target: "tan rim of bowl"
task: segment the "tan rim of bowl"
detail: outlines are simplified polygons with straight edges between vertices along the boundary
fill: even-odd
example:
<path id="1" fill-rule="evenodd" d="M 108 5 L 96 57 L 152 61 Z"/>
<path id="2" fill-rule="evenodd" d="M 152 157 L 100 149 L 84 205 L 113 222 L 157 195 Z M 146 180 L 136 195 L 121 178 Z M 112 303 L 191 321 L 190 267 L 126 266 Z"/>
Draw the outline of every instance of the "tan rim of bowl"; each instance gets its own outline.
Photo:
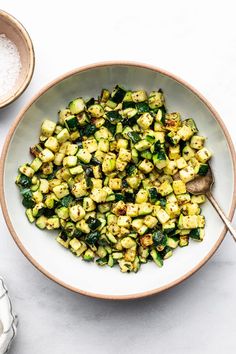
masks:
<path id="1" fill-rule="evenodd" d="M 15 85 L 15 86 L 4 99 L 0 101 L 0 109 L 8 105 L 14 101 L 25 91 L 29 84 L 31 80 L 34 71 L 35 63 L 35 55 L 33 46 L 32 41 L 28 33 L 22 24 L 14 17 L 8 13 L 0 9 L 0 20 L 5 33 L 15 44 L 19 51 L 22 65 L 22 68 L 18 80 Z"/>
<path id="2" fill-rule="evenodd" d="M 4 167 L 9 145 L 15 130 L 26 112 L 36 100 L 50 88 L 64 79 L 75 74 L 99 67 L 110 66 L 117 66 L 121 65 L 130 66 L 134 66 L 151 70 L 165 75 L 175 80 L 189 89 L 205 104 L 221 127 L 223 131 L 230 149 L 233 166 L 234 176 L 234 192 L 228 217 L 231 220 L 233 216 L 236 204 L 236 157 L 234 147 L 228 131 L 219 115 L 209 102 L 194 88 L 186 82 L 178 77 L 162 69 L 147 64 L 125 61 L 111 61 L 92 64 L 79 68 L 73 70 L 59 77 L 47 85 L 35 95 L 25 107 L 20 112 L 12 126 L 6 138 L 1 158 L 0 173 L 0 199 L 5 220 L 8 228 L 14 240 L 22 252 L 34 266 L 49 278 L 66 288 L 70 290 L 84 295 L 102 299 L 119 300 L 128 300 L 146 297 L 159 293 L 181 283 L 192 275 L 206 263 L 215 252 L 223 240 L 226 233 L 226 228 L 224 228 L 218 240 L 214 246 L 204 259 L 196 266 L 191 270 L 176 280 L 166 285 L 149 291 L 128 295 L 104 295 L 85 291 L 69 285 L 52 275 L 35 260 L 24 247 L 13 227 L 8 212 L 4 192 Z"/>

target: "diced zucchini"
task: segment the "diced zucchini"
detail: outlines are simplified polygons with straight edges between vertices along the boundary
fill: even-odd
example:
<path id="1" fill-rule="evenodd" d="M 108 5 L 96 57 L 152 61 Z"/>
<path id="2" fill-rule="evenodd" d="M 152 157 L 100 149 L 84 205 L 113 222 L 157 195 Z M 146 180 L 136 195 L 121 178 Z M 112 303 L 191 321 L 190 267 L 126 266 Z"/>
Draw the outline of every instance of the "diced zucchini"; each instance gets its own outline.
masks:
<path id="1" fill-rule="evenodd" d="M 163 106 L 165 101 L 164 100 L 164 96 L 162 92 L 160 91 L 152 91 L 149 96 L 148 98 L 148 102 L 149 106 L 151 109 L 155 109 Z"/>
<path id="2" fill-rule="evenodd" d="M 41 229 L 45 229 L 46 228 L 47 218 L 48 217 L 46 217 L 42 215 L 41 217 L 40 215 L 39 219 L 38 217 L 35 223 L 37 227 Z"/>
<path id="3" fill-rule="evenodd" d="M 68 129 L 64 128 L 58 135 L 57 133 L 57 139 L 58 143 L 62 144 L 63 143 L 70 139 L 70 135 Z"/>
<path id="4" fill-rule="evenodd" d="M 198 150 L 196 154 L 196 158 L 202 163 L 206 163 L 212 156 L 212 154 L 207 148 L 203 148 L 199 150 Z"/>
<path id="5" fill-rule="evenodd" d="M 157 217 L 161 224 L 163 224 L 167 222 L 170 218 L 170 217 L 164 209 L 159 209 L 156 214 Z"/>
<path id="6" fill-rule="evenodd" d="M 48 137 L 52 136 L 56 127 L 56 123 L 50 120 L 45 120 L 42 124 L 41 129 L 42 135 L 46 136 L 44 137 Z"/>
<path id="7" fill-rule="evenodd" d="M 32 178 L 35 172 L 35 170 L 31 167 L 25 164 L 26 165 L 22 165 L 19 169 L 20 172 L 24 175 L 30 178 Z"/>
<path id="8" fill-rule="evenodd" d="M 133 101 L 136 102 L 143 102 L 147 100 L 147 95 L 146 91 L 142 90 L 138 90 L 140 91 L 136 91 L 132 92 L 131 96 Z"/>
<path id="9" fill-rule="evenodd" d="M 99 118 L 103 116 L 104 112 L 103 108 L 102 106 L 98 104 L 93 104 L 95 105 L 91 105 L 88 109 L 89 114 L 90 113 L 92 117 Z"/>
<path id="10" fill-rule="evenodd" d="M 148 216 L 145 216 L 144 220 L 144 224 L 149 228 L 151 229 L 155 227 L 156 226 L 158 221 L 156 217 L 150 215 L 146 215 Z"/>
<path id="11" fill-rule="evenodd" d="M 64 197 L 70 193 L 68 188 L 68 184 L 64 182 L 59 185 L 54 187 L 53 190 L 54 193 L 58 199 L 60 199 Z"/>
<path id="12" fill-rule="evenodd" d="M 177 195 L 186 193 L 186 187 L 185 183 L 181 180 L 176 180 L 175 182 L 174 180 L 172 185 L 174 193 Z"/>
<path id="13" fill-rule="evenodd" d="M 68 156 L 64 158 L 63 161 L 63 166 L 68 167 L 73 167 L 77 165 L 78 158 L 76 157 L 78 156 Z"/>
<path id="14" fill-rule="evenodd" d="M 83 149 L 79 149 L 79 150 L 77 154 L 77 158 L 78 156 L 79 160 L 85 163 L 89 163 L 90 162 L 92 157 L 91 153 L 87 150 Z"/>
<path id="15" fill-rule="evenodd" d="M 196 228 L 192 230 L 191 231 L 189 235 L 192 239 L 199 241 L 202 241 L 204 237 L 205 233 L 203 228 Z"/>
<path id="16" fill-rule="evenodd" d="M 185 159 L 182 157 L 180 157 L 180 158 L 176 160 L 176 164 L 178 169 L 182 169 L 186 167 L 187 167 L 187 163 Z"/>
<path id="17" fill-rule="evenodd" d="M 187 119 L 183 121 L 183 125 L 185 125 L 191 128 L 191 129 L 194 134 L 198 132 L 198 131 L 195 121 L 193 119 L 189 118 L 190 119 Z"/>
<path id="18" fill-rule="evenodd" d="M 190 166 L 188 166 L 185 168 L 180 170 L 179 173 L 181 180 L 185 183 L 186 183 L 194 179 L 195 175 L 194 169 Z"/>
<path id="19" fill-rule="evenodd" d="M 106 103 L 108 100 L 110 96 L 110 94 L 109 90 L 105 89 L 102 89 L 101 96 L 100 100 L 102 100 L 100 101 Z"/>
<path id="20" fill-rule="evenodd" d="M 166 245 L 171 248 L 173 249 L 177 248 L 179 243 L 179 239 L 177 238 L 171 237 L 167 237 Z"/>
<path id="21" fill-rule="evenodd" d="M 188 145 L 187 145 L 183 148 L 182 153 L 182 157 L 187 161 L 188 161 L 194 157 L 195 155 L 195 151 Z"/>
<path id="22" fill-rule="evenodd" d="M 146 159 L 144 160 L 140 163 L 138 167 L 143 173 L 148 174 L 154 169 L 154 166 L 151 161 L 150 161 Z"/>
<path id="23" fill-rule="evenodd" d="M 167 180 L 163 182 L 158 188 L 158 192 L 163 196 L 167 196 L 169 194 L 173 192 L 173 189 L 170 183 Z"/>
<path id="24" fill-rule="evenodd" d="M 77 204 L 78 205 L 75 205 L 69 208 L 69 215 L 72 221 L 76 222 L 84 218 L 85 214 L 85 211 L 81 205 Z"/>
<path id="25" fill-rule="evenodd" d="M 198 217 L 197 215 L 189 216 L 184 216 L 181 214 L 179 218 L 178 227 L 181 229 L 194 229 L 198 227 Z"/>
<path id="26" fill-rule="evenodd" d="M 151 144 L 146 140 L 143 140 L 139 141 L 139 142 L 135 144 L 135 148 L 136 150 L 141 152 L 150 148 L 151 146 Z"/>
<path id="27" fill-rule="evenodd" d="M 201 194 L 203 195 L 192 195 L 191 200 L 192 203 L 202 204 L 203 203 L 207 200 L 206 199 L 205 195 Z"/>
<path id="28" fill-rule="evenodd" d="M 200 150 L 201 149 L 204 147 L 205 139 L 205 137 L 196 135 L 194 135 L 191 139 L 190 146 L 194 149 Z"/>
<path id="29" fill-rule="evenodd" d="M 150 113 L 147 112 L 147 113 L 142 114 L 138 120 L 137 121 L 138 125 L 144 130 L 148 129 L 151 125 L 153 121 L 153 118 Z"/>
<path id="30" fill-rule="evenodd" d="M 143 203 L 139 205 L 139 215 L 142 215 L 140 216 L 151 214 L 153 210 L 153 208 L 152 204 L 148 203 Z"/>
<path id="31" fill-rule="evenodd" d="M 26 209 L 26 212 L 25 212 L 28 219 L 30 223 L 33 223 L 35 221 L 35 217 L 33 216 L 32 209 L 28 208 L 30 209 Z"/>
<path id="32" fill-rule="evenodd" d="M 205 195 L 193 195 L 187 192 L 186 184 L 198 176 L 205 176 L 209 170 L 208 161 L 213 154 L 204 146 L 205 138 L 197 133 L 196 123 L 190 118 L 182 121 L 179 112 L 167 113 L 163 91 L 153 91 L 148 95 L 144 90 L 128 91 L 117 85 L 111 94 L 107 89 L 103 89 L 100 96 L 88 99 L 76 98 L 58 113 L 58 123 L 46 119 L 42 124 L 38 144 L 29 149 L 34 158 L 32 162 L 21 166 L 16 181 L 22 195 L 22 203 L 25 208 L 28 220 L 39 228 L 48 230 L 59 229 L 58 242 L 76 256 L 81 256 L 86 261 L 94 261 L 101 266 L 107 265 L 111 267 L 118 263 L 121 272 L 137 272 L 141 265 L 151 259 L 160 267 L 167 258 L 171 257 L 175 248 L 188 246 L 189 238 L 201 241 L 204 236 L 205 219 L 201 212 L 200 204 L 206 201 Z"/>
<path id="33" fill-rule="evenodd" d="M 180 235 L 179 241 L 179 245 L 180 247 L 184 247 L 188 246 L 189 242 L 189 238 L 188 235 L 182 235 L 181 237 Z"/>
<path id="34" fill-rule="evenodd" d="M 69 108 L 71 113 L 74 114 L 78 114 L 85 110 L 86 106 L 84 100 L 82 98 L 78 98 L 74 100 L 69 103 Z"/>
<path id="35" fill-rule="evenodd" d="M 160 151 L 158 152 L 153 157 L 153 162 L 156 167 L 160 170 L 164 168 L 164 166 L 165 168 L 168 162 L 167 157 L 164 151 Z"/>
<path id="36" fill-rule="evenodd" d="M 184 134 L 179 134 L 179 130 L 178 129 L 180 126 L 181 122 L 180 113 L 176 112 L 172 112 L 174 113 L 169 113 L 165 114 L 165 122 L 164 120 L 165 127 L 166 129 L 171 131 L 176 132 L 178 131 L 178 135 L 179 135 L 181 139 L 181 136 Z M 182 129 L 181 127 L 180 130 Z"/>
<path id="37" fill-rule="evenodd" d="M 42 166 L 42 162 L 37 156 L 32 162 L 30 166 L 36 173 L 40 168 Z"/>
<path id="38" fill-rule="evenodd" d="M 151 256 L 153 260 L 156 264 L 158 267 L 162 267 L 163 265 L 163 260 L 159 253 L 154 249 L 152 249 L 150 253 Z"/>
<path id="39" fill-rule="evenodd" d="M 106 174 L 108 174 L 114 170 L 115 170 L 116 166 L 116 155 L 112 153 L 107 153 L 104 158 L 104 159 L 102 163 L 102 171 Z"/>

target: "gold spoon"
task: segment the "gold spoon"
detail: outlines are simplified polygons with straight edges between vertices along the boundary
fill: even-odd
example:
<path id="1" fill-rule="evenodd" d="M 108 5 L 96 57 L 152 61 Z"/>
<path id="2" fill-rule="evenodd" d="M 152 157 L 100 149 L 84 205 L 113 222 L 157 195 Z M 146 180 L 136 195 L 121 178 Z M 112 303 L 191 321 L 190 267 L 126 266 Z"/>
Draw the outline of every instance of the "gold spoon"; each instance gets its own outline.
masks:
<path id="1" fill-rule="evenodd" d="M 191 181 L 187 183 L 186 184 L 186 188 L 189 193 L 196 195 L 201 194 L 205 194 L 217 212 L 220 217 L 227 227 L 236 242 L 236 231 L 233 227 L 231 221 L 227 218 L 218 204 L 214 198 L 211 193 L 211 189 L 214 182 L 214 178 L 210 167 L 209 165 L 209 170 L 205 176 L 200 176 Z M 180 179 L 178 172 L 174 177 L 174 179 Z"/>

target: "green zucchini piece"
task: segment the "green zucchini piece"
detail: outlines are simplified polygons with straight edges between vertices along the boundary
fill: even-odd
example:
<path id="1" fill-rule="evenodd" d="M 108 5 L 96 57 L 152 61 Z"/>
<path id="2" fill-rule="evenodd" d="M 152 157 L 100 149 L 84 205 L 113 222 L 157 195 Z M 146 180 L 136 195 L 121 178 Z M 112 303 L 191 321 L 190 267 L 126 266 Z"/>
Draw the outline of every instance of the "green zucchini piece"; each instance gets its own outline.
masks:
<path id="1" fill-rule="evenodd" d="M 180 236 L 179 241 L 179 245 L 180 247 L 184 247 L 188 246 L 189 242 L 189 238 L 188 235 L 182 235 L 184 236 Z"/>
<path id="2" fill-rule="evenodd" d="M 87 124 L 86 126 L 81 129 L 80 130 L 81 135 L 84 136 L 91 137 L 89 136 L 95 135 L 93 134 L 97 131 L 97 127 L 95 125 L 91 124 Z"/>
<path id="3" fill-rule="evenodd" d="M 110 131 L 113 136 L 115 135 L 116 129 L 116 125 L 112 124 L 110 121 L 106 120 L 104 124 L 104 128 L 105 127 Z"/>
<path id="4" fill-rule="evenodd" d="M 135 197 L 134 193 L 129 192 L 125 192 L 125 202 L 130 203 L 134 203 L 135 199 Z"/>
<path id="5" fill-rule="evenodd" d="M 95 230 L 101 225 L 101 221 L 98 220 L 98 219 L 91 217 L 89 217 L 87 221 L 86 221 L 90 228 L 90 229 L 94 231 Z"/>
<path id="6" fill-rule="evenodd" d="M 149 194 L 149 198 L 151 203 L 155 203 L 158 199 L 158 193 L 156 188 L 154 187 L 153 187 L 148 190 Z"/>
<path id="7" fill-rule="evenodd" d="M 95 256 L 94 252 L 90 249 L 87 249 L 84 254 L 83 257 L 84 260 L 87 261 L 91 261 L 93 260 Z"/>
<path id="8" fill-rule="evenodd" d="M 66 128 L 71 132 L 77 130 L 78 128 L 78 121 L 76 116 L 70 116 L 66 118 L 65 117 L 65 122 L 64 120 Z"/>
<path id="9" fill-rule="evenodd" d="M 125 96 L 126 92 L 124 89 L 117 85 L 113 91 L 111 95 L 111 97 L 112 101 L 118 104 L 118 103 L 122 102 Z"/>
<path id="10" fill-rule="evenodd" d="M 145 139 L 150 143 L 153 144 L 155 141 L 155 137 L 150 135 L 146 135 Z"/>
<path id="11" fill-rule="evenodd" d="M 166 140 L 169 144 L 173 145 L 177 145 L 179 143 L 180 139 L 180 137 L 175 133 L 177 132 L 170 131 L 166 136 Z"/>
<path id="12" fill-rule="evenodd" d="M 86 112 L 83 112 L 78 115 L 77 116 L 78 125 L 81 127 L 81 126 L 85 126 L 88 122 L 89 123 L 90 120 Z"/>
<path id="13" fill-rule="evenodd" d="M 199 166 L 198 173 L 200 176 L 205 176 L 207 173 L 209 169 L 209 168 L 208 164 L 203 164 L 202 162 Z"/>
<path id="14" fill-rule="evenodd" d="M 86 235 L 86 236 L 85 240 L 88 244 L 93 245 L 97 242 L 100 236 L 100 233 L 98 231 L 94 231 L 90 233 Z"/>
<path id="15" fill-rule="evenodd" d="M 110 94 L 109 90 L 105 89 L 102 89 L 101 93 L 101 97 L 100 98 L 101 102 L 105 103 L 109 100 Z"/>
<path id="16" fill-rule="evenodd" d="M 126 171 L 127 176 L 132 176 L 137 174 L 138 170 L 136 166 L 132 164 L 129 164 L 128 166 L 127 164 Z"/>
<path id="17" fill-rule="evenodd" d="M 173 255 L 173 251 L 172 248 L 171 248 L 167 246 L 167 247 L 164 248 L 160 253 L 161 257 L 165 260 L 169 258 Z"/>
<path id="18" fill-rule="evenodd" d="M 141 157 L 145 158 L 143 159 L 151 160 L 153 155 L 152 154 L 149 150 L 146 150 L 141 152 Z"/>
<path id="19" fill-rule="evenodd" d="M 153 155 L 153 162 L 156 167 L 161 170 L 163 168 L 167 165 L 167 157 L 164 151 L 159 151 L 157 154 Z"/>
<path id="20" fill-rule="evenodd" d="M 163 146 L 160 142 L 159 139 L 158 142 L 157 140 L 153 146 L 152 144 L 151 151 L 154 155 L 155 154 L 159 152 L 164 151 Z"/>
<path id="21" fill-rule="evenodd" d="M 198 132 L 198 129 L 194 120 L 190 118 L 188 119 L 187 119 L 182 122 L 183 124 L 184 125 L 185 125 L 191 128 L 191 129 L 194 134 Z"/>
<path id="22" fill-rule="evenodd" d="M 135 102 L 131 101 L 123 101 L 122 106 L 122 108 L 123 110 L 129 108 L 136 108 L 136 106 Z"/>
<path id="23" fill-rule="evenodd" d="M 166 245 L 171 248 L 173 249 L 177 248 L 179 243 L 179 239 L 175 237 L 167 237 Z"/>
<path id="24" fill-rule="evenodd" d="M 139 151 L 140 152 L 141 152 L 150 148 L 151 144 L 146 140 L 142 140 L 138 141 L 135 145 L 135 149 Z"/>
<path id="25" fill-rule="evenodd" d="M 153 260 L 156 264 L 158 267 L 162 267 L 163 265 L 163 260 L 160 254 L 154 249 L 152 249 L 150 253 L 151 256 Z"/>
<path id="26" fill-rule="evenodd" d="M 38 157 L 41 151 L 42 153 L 43 149 L 40 144 L 37 144 L 31 147 L 30 148 L 30 152 L 33 156 Z"/>
<path id="27" fill-rule="evenodd" d="M 23 206 L 27 208 L 27 209 L 29 208 L 33 208 L 35 206 L 35 202 L 32 198 L 32 191 L 30 189 L 26 188 L 25 189 L 21 189 L 21 194 L 23 195 L 23 199 L 22 202 Z"/>
<path id="28" fill-rule="evenodd" d="M 42 166 L 42 162 L 37 156 L 32 162 L 30 166 L 32 169 L 33 167 L 33 169 L 36 173 L 40 168 Z"/>
<path id="29" fill-rule="evenodd" d="M 88 108 L 95 103 L 95 99 L 94 98 L 90 98 L 90 99 L 86 101 L 86 107 Z"/>
<path id="30" fill-rule="evenodd" d="M 26 212 L 25 212 L 28 219 L 30 223 L 33 223 L 35 219 L 34 215 L 33 217 L 32 209 L 28 208 L 30 209 L 26 209 Z"/>
<path id="31" fill-rule="evenodd" d="M 42 215 L 43 216 L 41 216 L 37 219 L 35 224 L 36 224 L 37 227 L 41 229 L 45 229 L 46 227 L 47 219 L 48 221 L 47 217 L 46 217 Z"/>
<path id="32" fill-rule="evenodd" d="M 193 239 L 198 241 L 202 241 L 204 237 L 204 229 L 200 228 L 195 228 L 197 229 L 192 229 L 190 233 L 189 232 L 189 236 Z"/>
<path id="33" fill-rule="evenodd" d="M 115 263 L 113 258 L 111 254 L 110 254 L 108 258 L 108 263 L 107 263 L 109 267 L 113 267 Z"/>
<path id="34" fill-rule="evenodd" d="M 107 264 L 108 262 L 108 261 L 107 257 L 102 257 L 104 258 L 98 258 L 96 261 L 96 262 L 99 266 L 103 266 Z"/>
<path id="35" fill-rule="evenodd" d="M 158 245 L 166 246 L 167 238 L 166 234 L 159 230 L 158 230 L 154 232 L 153 233 L 153 242 L 155 246 L 160 246 Z"/>
<path id="36" fill-rule="evenodd" d="M 159 203 L 160 201 L 160 205 L 163 209 L 165 207 L 167 202 L 166 199 L 167 198 L 160 198 Z"/>
<path id="37" fill-rule="evenodd" d="M 21 175 L 18 175 L 16 182 L 16 184 L 22 186 L 23 188 L 27 188 L 31 186 L 32 185 L 32 181 L 31 178 L 23 174 L 19 174 Z"/>
<path id="38" fill-rule="evenodd" d="M 128 138 L 135 144 L 139 142 L 141 139 L 140 135 L 136 132 L 132 131 L 129 131 L 127 134 Z"/>
<path id="39" fill-rule="evenodd" d="M 112 109 L 115 109 L 117 105 L 118 104 L 114 102 L 110 99 L 106 102 L 106 106 Z"/>
<path id="40" fill-rule="evenodd" d="M 110 111 L 106 113 L 106 115 L 109 121 L 114 124 L 120 122 L 122 120 L 122 116 L 120 115 L 118 111 Z"/>
<path id="41" fill-rule="evenodd" d="M 120 200 L 124 201 L 125 200 L 125 196 L 123 194 L 119 193 L 115 193 L 114 195 L 115 199 L 114 198 L 115 202 L 121 201 Z"/>
<path id="42" fill-rule="evenodd" d="M 135 106 L 138 112 L 138 114 L 142 114 L 148 112 L 149 112 L 150 109 L 148 104 L 145 102 L 137 102 Z"/>
<path id="43" fill-rule="evenodd" d="M 82 98 L 78 98 L 70 102 L 68 107 L 70 110 L 72 114 L 78 114 L 85 110 L 86 106 L 84 100 Z"/>

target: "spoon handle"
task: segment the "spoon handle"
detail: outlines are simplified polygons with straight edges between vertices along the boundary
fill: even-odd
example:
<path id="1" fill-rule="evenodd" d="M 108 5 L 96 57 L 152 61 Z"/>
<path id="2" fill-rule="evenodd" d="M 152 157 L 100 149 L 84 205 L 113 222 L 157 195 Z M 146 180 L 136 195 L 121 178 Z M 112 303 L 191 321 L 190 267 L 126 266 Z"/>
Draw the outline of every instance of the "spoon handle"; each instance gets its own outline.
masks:
<path id="1" fill-rule="evenodd" d="M 209 191 L 206 195 L 208 199 L 211 203 L 223 221 L 227 227 L 232 236 L 233 236 L 235 242 L 236 240 L 236 231 L 233 226 L 231 222 L 225 215 L 220 207 L 210 192 Z"/>

